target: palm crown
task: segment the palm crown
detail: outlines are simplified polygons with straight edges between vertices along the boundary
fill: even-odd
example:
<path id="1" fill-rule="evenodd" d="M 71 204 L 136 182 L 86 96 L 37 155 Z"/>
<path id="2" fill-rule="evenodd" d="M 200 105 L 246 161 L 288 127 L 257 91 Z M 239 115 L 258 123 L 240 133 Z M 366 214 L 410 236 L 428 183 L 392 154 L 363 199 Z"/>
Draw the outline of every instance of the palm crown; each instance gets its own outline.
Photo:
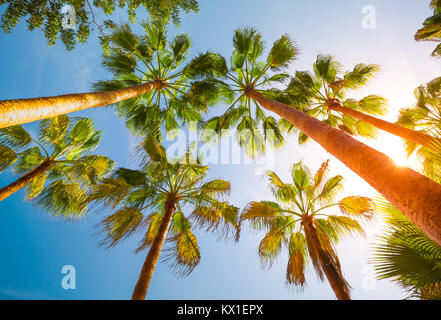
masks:
<path id="1" fill-rule="evenodd" d="M 166 202 L 171 200 L 176 206 L 176 210 L 173 215 L 170 231 L 172 235 L 168 240 L 170 245 L 168 257 L 179 274 L 188 274 L 195 268 L 200 261 L 200 252 L 196 237 L 192 231 L 192 225 L 210 231 L 219 231 L 222 236 L 236 235 L 239 230 L 238 223 L 238 208 L 218 199 L 224 194 L 230 191 L 230 182 L 219 179 L 210 180 L 206 179 L 208 167 L 201 165 L 197 159 L 192 159 L 190 151 L 181 159 L 168 160 L 164 148 L 157 143 L 154 138 L 146 138 L 142 146 L 147 155 L 143 161 L 145 165 L 139 170 L 119 169 L 110 177 L 103 180 L 91 194 L 89 200 L 98 202 L 110 207 L 115 208 L 115 212 L 103 220 L 101 224 L 105 237 L 101 244 L 110 247 L 117 245 L 120 241 L 141 230 L 145 233 L 137 251 L 143 250 L 149 247 L 155 238 L 163 216 Z M 192 210 L 189 215 L 184 214 L 188 210 Z"/>
<path id="2" fill-rule="evenodd" d="M 27 198 L 31 200 L 36 198 L 43 207 L 57 216 L 63 216 L 67 219 L 76 218 L 82 215 L 86 208 L 84 204 L 87 198 L 86 193 L 91 187 L 112 170 L 114 163 L 109 157 L 90 154 L 98 145 L 101 138 L 101 132 L 95 130 L 92 120 L 85 118 L 69 118 L 65 115 L 41 121 L 39 127 L 39 137 L 35 138 L 20 125 L 5 128 L 0 130 L 0 170 L 2 171 L 9 167 L 19 174 L 31 171 L 44 163 L 49 163 L 48 169 L 27 185 Z"/>
<path id="3" fill-rule="evenodd" d="M 441 77 L 434 79 L 425 85 L 416 88 L 414 93 L 417 101 L 413 107 L 401 109 L 398 118 L 397 124 L 415 130 L 419 130 L 434 137 L 439 139 L 441 136 Z M 440 168 L 441 166 L 441 156 L 440 151 L 436 152 L 412 142 L 406 140 L 405 147 L 408 155 L 415 153 L 423 160 L 423 168 L 424 174 L 438 182 L 441 182 Z"/>
<path id="4" fill-rule="evenodd" d="M 413 107 L 401 109 L 398 118 L 397 124 L 412 129 L 418 129 L 428 134 L 438 137 L 441 129 L 441 77 L 437 77 L 424 86 L 420 86 L 414 90 L 414 94 L 417 101 Z M 416 143 L 406 142 L 406 145 L 409 155 L 420 148 Z"/>
<path id="5" fill-rule="evenodd" d="M 212 102 L 213 85 L 203 81 L 191 81 L 183 64 L 187 57 L 190 46 L 190 41 L 187 34 L 176 35 L 170 43 L 168 41 L 165 27 L 158 23 L 149 23 L 143 22 L 145 34 L 141 36 L 135 35 L 128 24 L 119 25 L 110 36 L 110 54 L 103 56 L 102 65 L 114 74 L 115 79 L 108 81 L 99 81 L 93 86 L 98 90 L 109 91 L 138 85 L 149 82 L 157 84 L 155 88 L 149 92 L 121 102 L 117 104 L 117 109 L 120 115 L 125 118 L 127 126 L 134 132 L 140 134 L 147 132 L 158 134 L 160 128 L 163 124 L 167 131 L 179 128 L 182 123 L 200 120 L 202 114 Z"/>
<path id="6" fill-rule="evenodd" d="M 305 283 L 305 270 L 307 261 L 309 257 L 320 279 L 323 279 L 323 272 L 328 276 L 326 269 L 332 268 L 342 288 L 348 293 L 348 286 L 342 275 L 340 263 L 333 245 L 344 235 L 348 233 L 363 233 L 362 227 L 357 220 L 371 218 L 373 211 L 373 206 L 371 200 L 365 197 L 351 196 L 338 201 L 334 200 L 338 192 L 342 187 L 342 177 L 337 175 L 327 180 L 327 176 L 329 161 L 325 161 L 313 177 L 310 172 L 301 162 L 293 165 L 292 170 L 292 183 L 285 183 L 274 172 L 268 171 L 270 187 L 277 202 L 267 201 L 251 202 L 241 215 L 242 219 L 250 222 L 251 226 L 259 230 L 263 229 L 266 233 L 259 246 L 259 255 L 263 264 L 270 267 L 285 246 L 289 254 L 286 276 L 287 283 L 303 287 Z M 343 215 L 327 214 L 325 209 L 338 207 Z M 327 256 L 327 265 L 323 264 L 322 256 Z"/>
<path id="7" fill-rule="evenodd" d="M 430 4 L 434 11 L 433 16 L 429 17 L 424 21 L 423 26 L 415 35 L 415 39 L 419 41 L 430 41 L 441 42 L 441 0 L 432 0 Z M 432 53 L 432 56 L 441 56 L 441 44 L 440 42 Z"/>
<path id="8" fill-rule="evenodd" d="M 226 59 L 220 55 L 212 52 L 208 52 L 200 55 L 189 64 L 189 72 L 196 77 L 207 77 L 216 81 L 220 95 L 229 106 L 224 114 L 208 120 L 205 126 L 206 131 L 205 138 L 215 138 L 207 132 L 213 131 L 219 135 L 223 134 L 221 130 L 226 130 L 236 126 L 238 143 L 244 148 L 248 155 L 253 156 L 262 155 L 265 151 L 265 144 L 275 147 L 282 145 L 284 140 L 276 120 L 273 116 L 267 116 L 260 106 L 245 95 L 247 90 L 254 89 L 267 94 L 271 93 L 271 86 L 287 79 L 288 75 L 282 71 L 296 58 L 298 51 L 293 41 L 286 34 L 275 41 L 265 60 L 263 59 L 264 45 L 261 34 L 252 28 L 240 28 L 235 31 L 233 39 L 234 50 L 230 58 L 228 67 Z"/>
<path id="9" fill-rule="evenodd" d="M 361 63 L 356 65 L 353 70 L 344 72 L 339 62 L 332 55 L 318 55 L 313 67 L 313 73 L 306 71 L 296 71 L 285 91 L 278 94 L 276 98 L 282 102 L 286 103 L 304 112 L 309 115 L 317 118 L 334 127 L 336 127 L 352 135 L 356 134 L 365 137 L 375 137 L 376 133 L 376 129 L 371 125 L 367 123 L 353 118 L 353 117 L 333 111 L 329 107 L 336 103 L 341 104 L 346 107 L 367 113 L 380 115 L 385 113 L 386 100 L 380 96 L 374 95 L 370 95 L 360 100 L 346 98 L 346 93 L 350 90 L 355 90 L 363 87 L 379 70 L 379 66 L 372 64 L 365 64 Z M 287 121 L 282 119 L 281 124 L 283 129 L 289 132 L 295 131 L 295 127 Z M 305 143 L 308 139 L 307 135 L 301 132 L 299 134 L 299 143 Z"/>
<path id="10" fill-rule="evenodd" d="M 408 292 L 413 297 L 417 297 L 422 299 L 439 300 L 441 297 L 441 268 L 440 264 L 441 254 L 441 246 L 428 237 L 425 233 L 409 220 L 403 214 L 390 204 L 384 200 L 378 202 L 377 208 L 383 213 L 387 224 L 382 234 L 379 238 L 374 248 L 374 254 L 371 260 L 378 275 L 379 279 L 392 279 L 399 282 Z"/>

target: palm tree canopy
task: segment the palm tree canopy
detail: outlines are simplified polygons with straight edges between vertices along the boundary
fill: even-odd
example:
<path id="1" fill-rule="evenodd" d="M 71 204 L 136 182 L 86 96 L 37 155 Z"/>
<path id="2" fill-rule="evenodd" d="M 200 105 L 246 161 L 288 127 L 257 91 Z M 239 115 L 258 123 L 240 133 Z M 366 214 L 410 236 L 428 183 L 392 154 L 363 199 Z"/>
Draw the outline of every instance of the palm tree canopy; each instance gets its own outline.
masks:
<path id="1" fill-rule="evenodd" d="M 170 42 L 167 37 L 166 29 L 162 24 L 142 22 L 145 34 L 141 35 L 135 35 L 128 24 L 121 24 L 115 29 L 110 37 L 110 54 L 103 54 L 102 65 L 114 75 L 114 79 L 109 81 L 100 81 L 93 85 L 96 90 L 109 91 L 151 82 L 158 84 L 157 88 L 145 94 L 117 103 L 117 110 L 121 117 L 125 118 L 127 127 L 137 134 L 154 133 L 159 136 L 159 130 L 163 125 L 167 131 L 179 128 L 184 122 L 199 121 L 203 113 L 217 100 L 212 96 L 216 93 L 215 84 L 204 81 L 193 81 L 187 72 L 184 64 L 190 48 L 190 40 L 187 34 L 178 34 Z"/>
<path id="2" fill-rule="evenodd" d="M 40 122 L 38 138 L 34 137 L 20 125 L 0 129 L 0 172 L 11 167 L 16 174 L 23 174 L 34 169 L 45 162 L 52 162 L 51 168 L 28 185 L 26 191 L 28 200 L 35 200 L 47 210 L 57 216 L 61 216 L 67 219 L 82 217 L 86 209 L 84 205 L 87 191 L 102 178 L 109 174 L 113 168 L 114 162 L 106 156 L 91 154 L 99 144 L 101 137 L 101 132 L 96 130 L 91 119 L 85 118 L 69 118 L 66 114 L 49 119 Z"/>
<path id="3" fill-rule="evenodd" d="M 373 205 L 371 199 L 365 197 L 353 196 L 346 197 L 337 202 L 335 199 L 342 186 L 343 177 L 338 175 L 327 179 L 329 160 L 324 162 L 316 173 L 312 175 L 307 167 L 301 162 L 294 164 L 291 171 L 291 181 L 286 183 L 281 180 L 276 173 L 269 171 L 268 176 L 271 190 L 276 201 L 269 201 L 251 202 L 244 210 L 241 216 L 244 221 L 249 221 L 251 226 L 258 230 L 264 230 L 266 234 L 259 245 L 259 255 L 264 266 L 271 266 L 284 247 L 287 251 L 289 257 L 287 266 L 286 279 L 287 283 L 303 287 L 305 283 L 305 272 L 307 261 L 311 261 L 320 279 L 323 279 L 323 271 L 319 261 L 317 248 L 326 252 L 332 257 L 331 261 L 340 269 L 338 257 L 335 252 L 334 246 L 342 236 L 352 233 L 363 233 L 363 229 L 358 220 L 371 219 L 373 212 Z M 311 224 L 317 231 L 320 243 L 314 243 L 310 230 Z M 338 207 L 341 214 L 330 213 L 333 207 Z"/>
<path id="4" fill-rule="evenodd" d="M 253 157 L 264 154 L 267 145 L 274 147 L 279 147 L 284 143 L 284 139 L 276 119 L 271 116 L 267 116 L 264 110 L 255 102 L 245 95 L 246 91 L 252 88 L 264 93 L 269 94 L 273 85 L 285 81 L 289 77 L 284 71 L 296 58 L 298 50 L 295 44 L 288 35 L 284 35 L 274 42 L 266 57 L 263 56 L 265 48 L 261 33 L 252 28 L 239 28 L 234 32 L 233 43 L 234 49 L 228 64 L 226 59 L 219 54 L 211 52 L 201 54 L 189 63 L 188 72 L 198 78 L 208 78 L 218 84 L 219 96 L 228 106 L 226 112 L 220 116 L 214 117 L 206 122 L 205 126 L 206 132 L 205 139 L 215 138 L 223 133 L 222 131 L 236 127 L 237 131 L 236 137 L 240 146 L 244 147 L 247 154 Z"/>
<path id="5" fill-rule="evenodd" d="M 441 128 L 441 77 L 439 77 L 434 79 L 425 85 L 417 87 L 414 92 L 416 102 L 413 107 L 400 109 L 400 111 L 397 124 L 404 126 L 411 129 L 419 129 L 425 133 L 435 136 L 439 135 Z M 418 146 L 409 143 L 408 148 L 409 154 L 415 151 Z"/>
<path id="6" fill-rule="evenodd" d="M 416 101 L 413 107 L 400 109 L 397 124 L 415 130 L 419 130 L 424 133 L 439 139 L 441 138 L 441 77 L 437 77 L 424 86 L 420 86 L 414 90 Z M 406 141 L 405 146 L 407 152 L 409 156 L 414 153 L 422 160 L 423 166 L 423 173 L 434 180 L 441 183 L 440 166 L 441 168 L 441 153 L 433 151 L 410 141 Z"/>
<path id="7" fill-rule="evenodd" d="M 418 41 L 430 41 L 441 42 L 441 0 L 432 0 L 430 4 L 434 11 L 433 15 L 425 20 L 423 24 L 423 28 L 417 31 L 414 38 Z M 437 57 L 441 56 L 441 44 L 440 42 L 432 53 L 432 56 Z"/>
<path id="8" fill-rule="evenodd" d="M 180 275 L 185 275 L 191 272 L 201 260 L 197 239 L 191 228 L 196 227 L 209 231 L 217 231 L 223 238 L 239 233 L 238 214 L 238 209 L 219 198 L 230 192 L 230 182 L 220 179 L 207 180 L 208 167 L 200 164 L 199 160 L 192 157 L 190 150 L 182 159 L 167 159 L 165 150 L 153 137 L 146 137 L 141 147 L 146 154 L 143 160 L 144 164 L 140 170 L 132 170 L 124 168 L 120 168 L 110 177 L 104 179 L 91 193 L 89 200 L 114 209 L 114 213 L 105 218 L 100 225 L 104 238 L 100 245 L 112 247 L 136 232 L 143 232 L 144 236 L 136 251 L 147 249 L 152 244 L 164 213 L 164 209 L 166 201 L 172 201 L 176 203 L 176 209 L 169 232 L 171 234 L 167 241 L 169 245 L 167 258 Z M 186 215 L 187 211 L 192 213 Z"/>
<path id="9" fill-rule="evenodd" d="M 379 115 L 385 114 L 386 109 L 387 100 L 377 95 L 370 95 L 358 100 L 346 97 L 348 91 L 362 88 L 380 69 L 378 65 L 361 63 L 356 65 L 351 71 L 343 71 L 341 64 L 331 55 L 324 55 L 320 54 L 314 63 L 313 68 L 313 72 L 305 71 L 296 71 L 285 91 L 278 93 L 275 98 L 281 102 L 288 104 L 311 116 L 315 117 L 334 127 L 336 127 L 352 135 L 374 138 L 378 132 L 372 125 L 344 114 L 343 115 L 328 108 L 333 104 L 338 103 L 348 108 L 370 114 Z M 281 120 L 282 128 L 288 132 L 292 132 L 297 129 L 286 120 Z M 298 138 L 300 145 L 308 141 L 308 136 L 300 131 Z"/>
<path id="10" fill-rule="evenodd" d="M 403 214 L 390 204 L 384 200 L 378 202 L 377 208 L 382 213 L 387 224 L 374 248 L 374 254 L 371 260 L 380 279 L 391 279 L 401 284 L 409 293 L 411 297 L 417 297 L 423 299 L 433 299 L 437 300 L 441 299 L 441 246 L 428 237 L 425 233 L 409 220 Z"/>

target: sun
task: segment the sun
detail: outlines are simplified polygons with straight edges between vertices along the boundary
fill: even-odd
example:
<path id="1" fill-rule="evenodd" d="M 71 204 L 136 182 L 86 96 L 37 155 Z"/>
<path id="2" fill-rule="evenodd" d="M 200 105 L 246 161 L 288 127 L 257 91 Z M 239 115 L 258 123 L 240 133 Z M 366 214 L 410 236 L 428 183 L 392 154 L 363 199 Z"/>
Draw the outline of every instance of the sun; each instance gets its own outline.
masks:
<path id="1" fill-rule="evenodd" d="M 393 136 L 386 133 L 382 133 L 375 142 L 374 148 L 390 157 L 394 161 L 397 166 L 401 166 L 412 167 L 415 165 L 415 161 L 414 157 L 408 157 L 404 147 L 404 143 L 402 139 L 398 137 Z"/>

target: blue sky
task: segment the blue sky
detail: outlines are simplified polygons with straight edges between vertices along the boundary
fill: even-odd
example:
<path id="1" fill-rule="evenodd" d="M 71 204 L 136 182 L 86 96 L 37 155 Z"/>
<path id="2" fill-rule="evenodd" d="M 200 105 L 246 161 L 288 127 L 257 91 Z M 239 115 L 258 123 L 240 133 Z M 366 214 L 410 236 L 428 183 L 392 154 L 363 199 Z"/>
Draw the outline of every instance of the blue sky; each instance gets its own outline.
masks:
<path id="1" fill-rule="evenodd" d="M 397 109 L 413 104 L 413 88 L 439 76 L 440 62 L 429 57 L 433 43 L 416 43 L 412 36 L 430 12 L 427 1 L 401 0 L 380 1 L 338 0 L 333 1 L 253 0 L 200 0 L 200 13 L 183 16 L 180 28 L 171 27 L 168 33 L 189 32 L 192 40 L 192 56 L 209 48 L 228 56 L 232 49 L 232 37 L 234 29 L 241 26 L 252 26 L 261 31 L 268 46 L 284 32 L 295 38 L 302 54 L 289 71 L 309 69 L 318 53 L 333 53 L 348 70 L 359 62 L 378 63 L 383 71 L 362 91 L 354 93 L 354 97 L 378 93 L 389 100 L 390 111 L 387 117 L 392 120 L 396 117 Z M 146 254 L 134 254 L 138 238 L 131 239 L 111 250 L 98 249 L 95 225 L 104 215 L 91 213 L 84 220 L 74 223 L 65 223 L 49 216 L 38 207 L 24 201 L 22 191 L 0 203 L 0 251 L 2 255 L 0 266 L 0 299 L 126 299 L 130 296 Z M 312 271 L 308 273 L 308 286 L 300 293 L 288 290 L 284 283 L 286 256 L 282 255 L 270 270 L 262 270 L 256 250 L 262 235 L 245 229 L 239 243 L 218 241 L 214 235 L 197 232 L 203 261 L 188 278 L 177 278 L 166 264 L 159 263 L 150 287 L 149 298 L 154 299 L 335 299 L 328 283 L 320 283 Z M 0 34 L 0 56 L 2 75 L 0 79 L 0 99 L 26 98 L 89 91 L 93 82 L 111 77 L 100 65 L 100 49 L 93 35 L 87 45 L 68 52 L 60 45 L 48 48 L 41 32 L 28 32 L 23 21 L 11 34 Z M 353 288 L 352 293 L 354 299 L 402 299 L 405 295 L 399 287 L 388 281 L 376 281 L 376 289 L 365 289 L 363 285 L 369 253 L 369 244 L 381 228 L 381 222 L 369 227 L 367 239 L 349 238 L 337 246 L 346 278 Z M 351 194 L 375 195 L 370 187 L 314 143 L 299 147 L 292 136 L 285 147 L 277 154 L 274 170 L 287 180 L 290 164 L 303 159 L 314 171 L 326 159 L 331 158 L 332 173 L 344 175 L 346 188 Z M 94 119 L 96 127 L 103 132 L 103 139 L 97 151 L 114 159 L 118 166 L 135 167 L 129 156 L 136 142 L 129 134 L 122 121 L 109 108 L 99 108 L 78 113 Z M 272 200 L 264 178 L 256 174 L 256 167 L 250 164 L 234 165 L 212 165 L 209 176 L 226 178 L 232 182 L 231 202 L 242 209 L 250 200 Z M 400 140 L 383 134 L 379 140 L 368 143 L 399 160 L 403 159 Z M 74 265 L 77 272 L 77 290 L 63 290 L 61 286 L 61 268 L 65 265 Z M 371 4 L 376 10 L 376 30 L 363 30 L 361 8 Z M 0 186 L 8 184 L 16 178 L 8 171 L 0 175 Z M 114 15 L 116 21 L 125 21 L 126 16 L 120 12 Z M 34 123 L 25 126 L 31 131 L 37 127 Z M 222 108 L 216 108 L 211 114 L 221 113 Z"/>

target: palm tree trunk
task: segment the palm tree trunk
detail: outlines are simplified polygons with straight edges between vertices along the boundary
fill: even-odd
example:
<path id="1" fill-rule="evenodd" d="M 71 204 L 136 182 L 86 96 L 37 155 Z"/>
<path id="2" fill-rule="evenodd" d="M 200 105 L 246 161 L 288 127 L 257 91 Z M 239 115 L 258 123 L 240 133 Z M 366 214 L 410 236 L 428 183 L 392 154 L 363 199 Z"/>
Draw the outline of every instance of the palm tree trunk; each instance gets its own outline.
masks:
<path id="1" fill-rule="evenodd" d="M 321 242 L 317 234 L 316 228 L 310 222 L 307 227 L 309 232 L 308 234 L 311 238 L 317 252 L 318 259 L 319 259 L 321 267 L 328 281 L 338 300 L 351 300 L 349 289 L 349 285 L 344 278 L 338 258 L 334 252 L 335 256 L 333 258 L 331 254 L 322 248 Z"/>
<path id="2" fill-rule="evenodd" d="M 320 250 L 318 254 L 323 271 L 328 281 L 338 300 L 351 300 L 349 289 L 347 285 L 346 280 L 343 278 L 342 271 L 337 269 L 335 265 L 331 261 L 329 254 Z"/>
<path id="3" fill-rule="evenodd" d="M 168 200 L 165 204 L 165 212 L 158 230 L 157 234 L 154 239 L 150 249 L 141 270 L 141 272 L 132 295 L 132 300 L 144 300 L 147 294 L 148 288 L 155 269 L 157 263 L 161 253 L 163 245 L 165 241 L 176 207 L 176 200 Z"/>
<path id="4" fill-rule="evenodd" d="M 0 201 L 4 200 L 16 192 L 24 187 L 51 168 L 55 164 L 50 161 L 45 161 L 40 165 L 14 182 L 5 187 L 0 189 Z"/>
<path id="5" fill-rule="evenodd" d="M 362 143 L 340 130 L 336 129 L 285 104 L 268 99 L 253 89 L 246 92 L 247 96 L 254 99 L 266 109 L 274 112 L 294 125 L 314 140 L 368 183 L 439 244 L 441 244 L 441 186 L 423 175 L 409 168 L 397 166 L 391 158 L 380 152 Z"/>
<path id="6" fill-rule="evenodd" d="M 88 93 L 70 94 L 50 97 L 10 100 L 6 100 L 0 101 L 0 128 L 31 122 L 86 109 L 94 107 L 105 106 L 135 97 L 146 93 L 152 90 L 161 88 L 165 85 L 159 81 L 154 81 L 135 86 L 111 91 L 105 91 Z"/>
<path id="7" fill-rule="evenodd" d="M 355 118 L 361 120 L 389 133 L 402 138 L 409 141 L 413 142 L 431 149 L 434 151 L 439 151 L 440 142 L 439 140 L 426 134 L 413 130 L 383 120 L 366 114 L 343 106 L 339 104 L 332 104 L 327 107 L 331 110 L 333 110 Z"/>

